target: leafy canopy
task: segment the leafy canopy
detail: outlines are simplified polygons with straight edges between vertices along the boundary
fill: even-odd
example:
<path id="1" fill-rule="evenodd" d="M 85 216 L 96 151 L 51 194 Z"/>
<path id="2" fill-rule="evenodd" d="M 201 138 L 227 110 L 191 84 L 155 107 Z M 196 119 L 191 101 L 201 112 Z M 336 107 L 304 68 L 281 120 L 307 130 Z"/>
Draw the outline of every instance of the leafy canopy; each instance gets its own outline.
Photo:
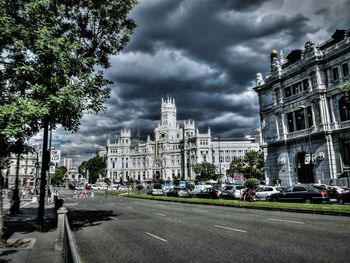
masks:
<path id="1" fill-rule="evenodd" d="M 217 179 L 217 175 L 215 173 L 216 167 L 214 164 L 206 162 L 202 162 L 204 163 L 199 163 L 192 166 L 193 170 L 197 175 L 197 179 L 201 181 L 206 181 L 212 179 L 216 180 Z"/>
<path id="2" fill-rule="evenodd" d="M 234 175 L 234 173 L 243 173 L 245 176 L 245 178 L 255 178 L 260 179 L 264 177 L 264 162 L 263 155 L 261 151 L 257 151 L 254 150 L 247 152 L 246 153 L 243 159 L 239 158 L 234 159 L 231 163 L 230 166 L 229 173 L 230 175 Z"/>
<path id="3" fill-rule="evenodd" d="M 135 0 L 10 0 L 0 0 L 0 145 L 4 156 L 8 155 L 11 143 L 19 139 L 28 138 L 38 132 L 42 127 L 44 119 L 48 120 L 52 126 L 61 125 L 68 130 L 77 131 L 82 115 L 86 112 L 92 112 L 96 113 L 104 109 L 103 103 L 108 99 L 110 92 L 108 87 L 109 81 L 105 79 L 101 70 L 110 67 L 109 56 L 118 54 L 126 45 L 135 26 L 133 21 L 127 15 L 136 4 Z"/>

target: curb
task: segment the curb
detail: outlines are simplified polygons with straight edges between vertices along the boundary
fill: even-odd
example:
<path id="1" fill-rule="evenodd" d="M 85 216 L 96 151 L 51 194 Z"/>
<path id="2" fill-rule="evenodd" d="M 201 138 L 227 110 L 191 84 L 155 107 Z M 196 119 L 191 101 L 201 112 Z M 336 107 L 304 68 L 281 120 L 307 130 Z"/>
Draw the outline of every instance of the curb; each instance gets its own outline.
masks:
<path id="1" fill-rule="evenodd" d="M 344 212 L 316 210 L 303 209 L 289 208 L 285 208 L 257 206 L 252 206 L 236 204 L 224 204 L 200 202 L 187 202 L 179 200 L 171 200 L 157 199 L 141 197 L 134 196 L 122 195 L 129 198 L 133 198 L 150 200 L 161 201 L 170 202 L 174 202 L 190 204 L 198 204 L 202 205 L 219 206 L 227 207 L 240 208 L 263 210 L 277 211 L 288 212 L 302 213 L 313 214 L 323 215 L 340 216 L 350 217 L 350 212 Z"/>

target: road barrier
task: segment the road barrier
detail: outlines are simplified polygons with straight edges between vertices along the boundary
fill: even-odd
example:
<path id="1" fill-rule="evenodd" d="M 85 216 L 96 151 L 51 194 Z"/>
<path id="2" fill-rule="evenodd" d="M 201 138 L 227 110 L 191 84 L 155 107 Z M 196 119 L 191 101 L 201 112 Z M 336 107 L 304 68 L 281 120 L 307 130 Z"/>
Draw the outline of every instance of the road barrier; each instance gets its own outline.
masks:
<path id="1" fill-rule="evenodd" d="M 80 263 L 81 261 L 76 249 L 71 230 L 67 216 L 67 212 L 68 212 L 67 208 L 63 207 L 60 207 L 57 212 L 58 216 L 57 225 L 57 238 L 55 244 L 55 250 L 58 251 L 63 251 L 65 263 Z"/>

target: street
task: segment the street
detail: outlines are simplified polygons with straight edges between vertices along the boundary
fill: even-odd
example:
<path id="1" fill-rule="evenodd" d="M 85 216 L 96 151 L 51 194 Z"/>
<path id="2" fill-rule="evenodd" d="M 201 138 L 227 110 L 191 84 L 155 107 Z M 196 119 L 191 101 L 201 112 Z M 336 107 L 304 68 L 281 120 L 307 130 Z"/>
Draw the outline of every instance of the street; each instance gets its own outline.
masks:
<path id="1" fill-rule="evenodd" d="M 73 199 L 73 190 L 61 190 L 59 196 L 65 200 L 64 204 L 70 211 L 69 215 L 74 237 L 76 241 L 79 253 L 83 262 L 328 262 L 343 261 L 350 257 L 350 218 L 344 217 L 243 209 L 177 203 L 135 199 L 125 197 L 111 196 L 107 198 L 104 193 L 96 193 L 95 199 Z"/>

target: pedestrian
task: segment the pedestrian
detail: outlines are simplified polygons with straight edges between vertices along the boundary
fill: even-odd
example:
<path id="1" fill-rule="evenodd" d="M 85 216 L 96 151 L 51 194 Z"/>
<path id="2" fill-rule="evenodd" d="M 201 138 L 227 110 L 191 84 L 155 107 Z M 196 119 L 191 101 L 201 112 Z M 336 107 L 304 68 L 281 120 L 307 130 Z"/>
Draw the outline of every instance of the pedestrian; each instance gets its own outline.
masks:
<path id="1" fill-rule="evenodd" d="M 91 193 L 91 198 L 94 199 L 94 192 L 92 188 Z"/>
<path id="2" fill-rule="evenodd" d="M 76 199 L 78 198 L 77 191 L 76 189 L 74 192 L 73 198 Z"/>
<path id="3" fill-rule="evenodd" d="M 105 193 L 105 197 L 107 198 L 108 197 L 109 199 L 109 195 L 108 188 L 106 188 Z"/>

